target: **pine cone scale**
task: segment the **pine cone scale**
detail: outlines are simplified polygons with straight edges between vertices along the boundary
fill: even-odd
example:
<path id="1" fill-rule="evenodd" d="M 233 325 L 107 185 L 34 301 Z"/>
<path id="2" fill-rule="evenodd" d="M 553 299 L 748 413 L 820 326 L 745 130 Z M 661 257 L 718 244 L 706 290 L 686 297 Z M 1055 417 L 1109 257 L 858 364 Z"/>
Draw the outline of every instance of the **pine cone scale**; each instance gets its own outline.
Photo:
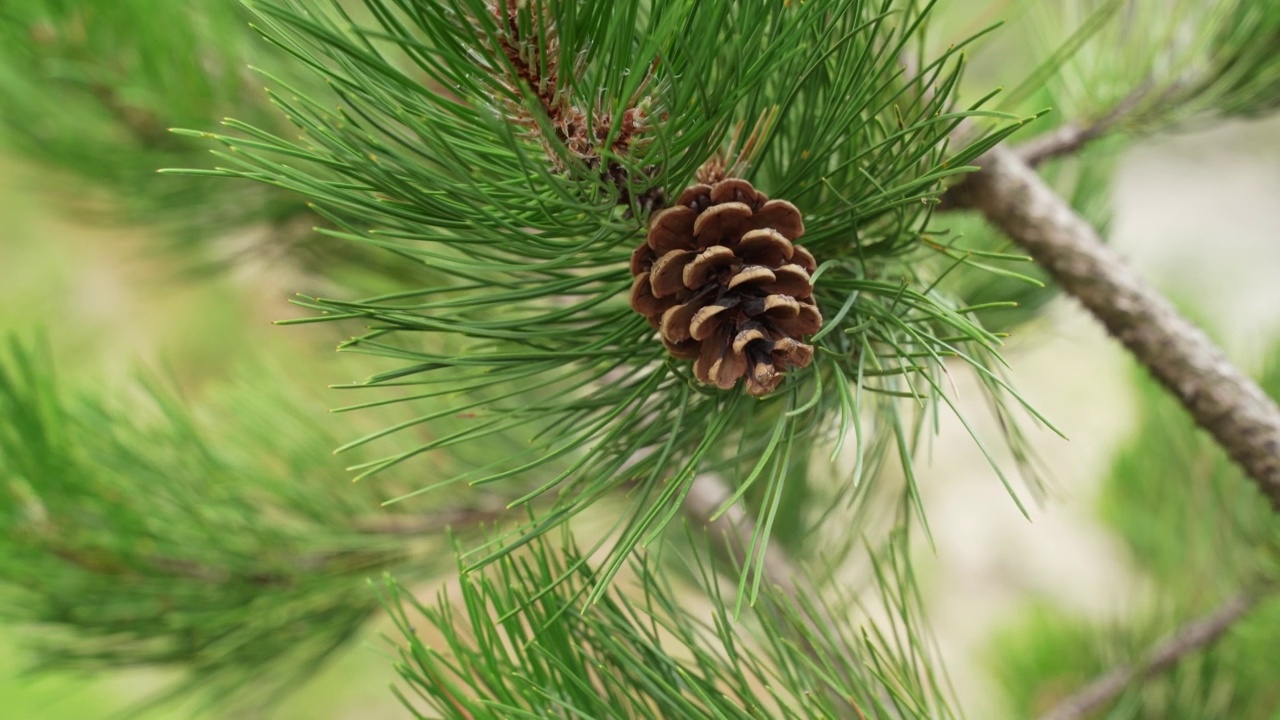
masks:
<path id="1" fill-rule="evenodd" d="M 692 301 L 669 309 L 662 315 L 659 330 L 664 340 L 676 344 L 684 343 L 692 339 L 692 325 L 695 317 L 705 306 Z"/>
<path id="2" fill-rule="evenodd" d="M 691 250 L 673 250 L 664 254 L 655 261 L 649 272 L 649 276 L 653 293 L 656 297 L 661 298 L 674 295 L 683 290 L 687 289 L 683 279 L 684 269 L 691 260 L 695 257 L 696 253 Z"/>
<path id="3" fill-rule="evenodd" d="M 802 216 L 798 209 L 790 202 L 775 199 L 767 202 L 753 215 L 753 222 L 757 228 L 770 228 L 784 236 L 794 240 L 803 236 L 805 232 Z"/>
<path id="4" fill-rule="evenodd" d="M 693 360 L 699 357 L 701 352 L 701 344 L 696 341 L 690 340 L 680 343 L 670 343 L 664 337 L 663 344 L 673 357 L 683 360 Z"/>
<path id="5" fill-rule="evenodd" d="M 701 341 L 707 341 L 721 325 L 717 318 L 732 309 L 736 302 L 731 304 L 722 300 L 716 303 L 699 309 L 691 319 L 688 332 L 693 339 Z"/>
<path id="6" fill-rule="evenodd" d="M 647 269 L 650 267 L 657 257 L 653 250 L 647 242 L 639 246 L 632 254 L 630 262 L 630 270 L 633 276 L 637 276 L 642 273 L 647 273 Z"/>
<path id="7" fill-rule="evenodd" d="M 715 332 L 720 328 L 712 327 L 713 333 L 699 341 L 699 354 L 694 366 L 695 376 L 703 382 L 712 383 L 710 372 L 711 368 L 723 353 L 721 349 L 724 343 L 724 337 L 714 338 Z"/>
<path id="8" fill-rule="evenodd" d="M 807 250 L 800 246 L 795 246 L 795 252 L 792 258 L 793 262 L 803 268 L 807 273 L 812 274 L 817 270 L 817 264 L 815 259 Z"/>
<path id="9" fill-rule="evenodd" d="M 773 271 L 775 278 L 772 283 L 765 285 L 763 289 L 772 294 L 779 294 L 788 295 L 800 300 L 809 299 L 812 295 L 812 284 L 810 275 L 797 265 L 789 264 L 780 267 Z"/>
<path id="10" fill-rule="evenodd" d="M 789 262 L 795 254 L 795 248 L 791 241 L 774 229 L 766 228 L 749 231 L 743 235 L 735 251 L 748 262 L 776 266 Z"/>
<path id="11" fill-rule="evenodd" d="M 666 310 L 677 302 L 674 298 L 664 300 L 656 297 L 652 291 L 648 272 L 643 272 L 635 278 L 630 295 L 631 307 L 650 320 L 650 324 L 657 328 L 656 318 L 660 317 Z"/>
<path id="12" fill-rule="evenodd" d="M 706 285 L 714 274 L 731 267 L 737 258 L 734 251 L 724 246 L 717 245 L 706 249 L 684 268 L 683 281 L 687 288 L 694 289 Z"/>
<path id="13" fill-rule="evenodd" d="M 765 195 L 756 190 L 748 181 L 735 178 L 728 178 L 712 186 L 710 193 L 711 202 L 718 204 L 727 204 L 736 202 L 749 203 L 755 206 L 761 205 L 768 199 Z"/>
<path id="14" fill-rule="evenodd" d="M 694 233 L 694 226 L 697 215 L 690 207 L 678 205 L 657 213 L 651 222 L 648 239 L 646 244 L 654 254 L 660 255 L 673 250 L 694 248 L 690 238 Z"/>
<path id="15" fill-rule="evenodd" d="M 683 191 L 677 200 L 676 205 L 689 207 L 696 213 L 700 213 L 708 207 L 711 202 L 710 198 L 712 189 L 710 185 L 698 184 L 690 187 Z"/>
<path id="16" fill-rule="evenodd" d="M 773 324 L 779 332 L 791 337 L 798 337 L 813 334 L 821 328 L 822 322 L 821 316 L 802 305 L 799 313 L 796 317 L 776 320 Z"/>
<path id="17" fill-rule="evenodd" d="M 746 284 L 763 285 L 775 282 L 777 278 L 773 271 L 766 267 L 757 265 L 743 266 L 729 281 L 727 286 L 729 290 L 734 290 Z"/>
<path id="18" fill-rule="evenodd" d="M 750 343 L 767 339 L 762 327 L 752 322 L 755 327 L 749 327 L 740 331 L 734 339 L 732 348 L 735 354 L 745 354 L 746 348 Z"/>
<path id="19" fill-rule="evenodd" d="M 681 193 L 676 205 L 653 215 L 645 242 L 633 252 L 630 267 L 635 278 L 630 304 L 656 329 L 665 348 L 676 358 L 694 360 L 694 376 L 701 382 L 728 390 L 742 380 L 749 395 L 764 395 L 775 391 L 789 369 L 809 366 L 814 350 L 800 339 L 819 330 L 823 318 L 813 300 L 812 273 L 817 269 L 813 255 L 793 242 L 805 232 L 799 209 L 787 201 L 771 200 L 743 179 L 726 179 L 712 185 L 693 185 Z"/>
<path id="20" fill-rule="evenodd" d="M 735 236 L 740 237 L 753 210 L 745 203 L 730 202 L 711 207 L 697 217 L 693 229 L 699 248 L 704 248 L 717 244 L 728 244 L 724 241 Z"/>

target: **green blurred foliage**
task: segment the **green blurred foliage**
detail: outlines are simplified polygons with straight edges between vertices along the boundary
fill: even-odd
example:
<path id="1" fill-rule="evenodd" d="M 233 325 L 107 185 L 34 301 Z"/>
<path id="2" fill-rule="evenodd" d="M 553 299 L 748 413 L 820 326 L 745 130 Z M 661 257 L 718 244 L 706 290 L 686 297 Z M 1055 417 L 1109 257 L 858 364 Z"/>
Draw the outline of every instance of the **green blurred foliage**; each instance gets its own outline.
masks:
<path id="1" fill-rule="evenodd" d="M 209 145 L 173 129 L 215 129 L 230 115 L 265 128 L 284 129 L 288 121 L 270 101 L 264 86 L 269 83 L 299 91 L 317 81 L 264 40 L 250 25 L 251 14 L 239 0 L 0 0 L 0 148 L 34 165 L 24 176 L 64 213 L 93 224 L 148 229 L 153 239 L 139 254 L 160 254 L 183 270 L 183 278 L 251 264 L 302 275 L 300 290 L 330 290 L 317 276 L 346 285 L 382 291 L 388 282 L 416 276 L 421 268 L 386 262 L 386 253 L 372 253 L 314 231 L 325 223 L 297 194 L 266 185 L 211 183 L 203 178 L 157 174 L 164 168 L 209 167 Z"/>
<path id="2" fill-rule="evenodd" d="M 246 65 L 268 63 L 263 45 L 247 25 L 248 15 L 236 1 L 222 0 L 195 3 L 166 0 L 12 0 L 0 4 L 0 134 L 9 147 L 45 166 L 66 171 L 57 177 L 62 202 L 108 217 L 166 229 L 187 238 L 230 233 L 258 223 L 279 223 L 278 232 L 305 207 L 299 200 L 269 189 L 248 187 L 210 189 L 204 182 L 157 177 L 156 169 L 204 162 L 205 151 L 199 144 L 169 133 L 170 127 L 206 127 L 234 111 L 276 126 L 281 121 L 261 92 L 262 83 Z"/>
<path id="3" fill-rule="evenodd" d="M 1101 515 L 1126 543 L 1136 562 L 1162 586 L 1177 588 L 1179 596 L 1198 601 L 1197 593 L 1211 595 L 1264 578 L 1280 578 L 1280 519 L 1254 484 L 1224 455 L 1208 435 L 1196 429 L 1162 389 L 1144 381 L 1141 393 L 1142 415 L 1135 439 L 1119 451 L 1101 499 Z M 1280 398 L 1280 346 L 1272 350 L 1260 379 L 1266 392 Z"/>
<path id="4" fill-rule="evenodd" d="M 249 480 L 301 462 L 322 471 L 307 474 L 304 493 L 345 502 L 363 498 L 372 507 L 394 491 L 388 486 L 351 487 L 342 463 L 331 456 L 332 446 L 360 424 L 323 414 L 331 398 L 316 394 L 335 373 L 328 332 L 271 328 L 250 284 L 224 275 L 174 281 L 182 266 L 167 257 L 143 258 L 144 250 L 158 241 L 145 232 L 92 229 L 64 219 L 58 202 L 47 203 L 25 179 L 36 170 L 0 160 L 0 334 L 30 337 L 43 327 L 52 346 L 35 371 L 61 370 L 56 393 L 74 396 L 91 408 L 101 399 L 98 415 L 77 416 L 71 424 L 102 423 L 89 437 L 113 451 L 140 453 L 155 461 L 151 451 L 178 452 L 168 424 L 132 385 L 141 358 L 170 369 L 163 382 L 172 401 L 175 385 L 182 388 L 182 415 L 197 407 L 190 420 L 226 433 L 214 441 L 230 466 Z M 190 702 L 139 713 L 139 703 L 183 679 L 176 670 L 158 668 L 103 673 L 97 668 L 31 671 L 38 659 L 31 647 L 38 644 L 69 662 L 57 649 L 60 642 L 85 638 L 50 626 L 6 623 L 0 631 L 0 717 L 32 719 L 135 717 L 151 720 L 210 717 Z M 290 702 L 268 714 L 272 720 L 353 716 L 399 716 L 385 688 L 388 664 L 383 656 L 359 645 L 372 629 L 358 617 L 359 622 L 346 652 L 325 668 L 311 670 Z M 164 496 L 132 471 L 146 467 L 161 473 L 160 487 L 173 477 L 159 465 L 135 466 L 116 452 L 115 468 L 100 467 L 74 478 L 68 489 L 102 481 L 116 488 L 108 497 L 127 498 L 133 519 Z M 106 603 L 122 611 L 130 587 L 108 581 L 81 599 L 86 615 Z M 13 568 L 21 538 L 9 533 L 0 544 L 0 565 Z M 371 611 L 377 596 L 356 577 L 359 606 Z M 23 603 L 4 612 L 8 620 L 38 612 L 37 603 Z M 67 572 L 35 562 L 22 572 L 52 571 L 30 589 Z M 175 627 L 149 615 L 143 626 L 157 631 Z M 271 356 L 289 356 L 289 370 L 272 369 Z M 68 541 L 106 530 L 90 526 L 63 538 Z M 196 591 L 188 599 L 219 601 L 220 593 Z M 302 419 L 278 411 L 291 404 L 297 413 L 301 387 Z M 81 586 L 71 582 L 48 590 L 72 594 Z M 323 433 L 299 443 L 319 422 L 328 427 Z M 190 523 L 175 522 L 175 534 L 194 532 Z M 16 461 L 13 453 L 0 450 L 0 466 Z M 136 422 L 152 428 L 148 433 L 129 433 Z M 169 468 L 191 463 L 169 455 Z M 75 504 L 86 510 L 95 499 L 92 495 Z M 251 457 L 254 445 L 272 460 Z M 95 445 L 77 443 L 82 458 Z M 254 365 L 267 368 L 257 377 L 247 370 Z M 322 494 L 321 476 L 332 480 Z"/>
<path id="5" fill-rule="evenodd" d="M 361 520 L 377 520 L 385 484 L 352 487 L 328 450 L 338 441 L 320 407 L 297 402 L 284 373 L 256 368 L 250 380 L 223 387 L 216 400 L 193 407 L 154 380 L 117 399 L 60 387 L 63 380 L 51 371 L 49 354 L 13 345 L 0 355 L 0 479 L 0 613 L 7 622 L 40 629 L 30 640 L 42 663 L 52 668 L 96 670 L 167 665 L 185 667 L 189 675 L 174 688 L 227 703 L 235 696 L 261 701 L 308 676 L 319 662 L 346 643 L 374 614 L 377 605 L 364 580 L 392 567 L 421 578 L 436 570 L 420 545 L 399 534 L 363 531 Z"/>
<path id="6" fill-rule="evenodd" d="M 1140 658 L 1143 650 L 1179 625 L 1208 612 L 1228 596 L 1254 588 L 1266 598 L 1215 645 L 1182 661 L 1176 668 L 1127 691 L 1106 717 L 1187 720 L 1268 720 L 1280 716 L 1280 687 L 1275 680 L 1280 661 L 1280 601 L 1273 593 L 1280 576 L 1280 519 L 1260 491 L 1188 417 L 1163 388 L 1144 376 L 1139 379 L 1139 418 L 1133 436 L 1118 450 L 1100 496 L 1101 517 L 1124 542 L 1135 565 L 1153 581 L 1152 602 L 1122 620 L 1103 623 L 1070 615 L 1049 601 L 1035 605 L 996 640 L 991 653 L 995 670 L 1014 715 L 1032 717 L 1108 668 Z M 1280 398 L 1280 347 L 1270 352 L 1258 379 L 1270 395 Z"/>

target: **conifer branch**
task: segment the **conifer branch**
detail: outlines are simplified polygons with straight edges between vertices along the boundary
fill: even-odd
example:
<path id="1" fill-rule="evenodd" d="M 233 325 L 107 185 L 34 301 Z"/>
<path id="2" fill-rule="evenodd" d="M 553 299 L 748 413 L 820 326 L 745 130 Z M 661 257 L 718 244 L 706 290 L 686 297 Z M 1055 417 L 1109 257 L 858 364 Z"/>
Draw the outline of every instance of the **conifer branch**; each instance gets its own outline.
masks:
<path id="1" fill-rule="evenodd" d="M 1141 662 L 1135 665 L 1126 664 L 1111 669 L 1060 702 L 1047 713 L 1041 716 L 1039 720 L 1076 720 L 1090 716 L 1120 695 L 1135 682 L 1155 676 L 1171 668 L 1188 655 L 1203 650 L 1216 642 L 1263 599 L 1262 595 L 1247 591 L 1234 596 L 1213 612 L 1184 625 L 1175 632 L 1150 648 Z"/>
<path id="2" fill-rule="evenodd" d="M 1077 298 L 1161 383 L 1173 393 L 1201 427 L 1207 430 L 1280 511 L 1280 407 L 1250 378 L 1234 366 L 1206 334 L 1177 312 L 1172 304 L 1142 278 L 1099 235 L 1012 150 L 997 146 L 975 162 L 981 168 L 948 190 L 943 199 L 944 206 L 976 209 L 1031 255 L 1065 291 Z"/>
<path id="3" fill-rule="evenodd" d="M 1033 139 L 1017 148 L 1018 154 L 1026 164 L 1033 168 L 1048 160 L 1077 153 L 1089 144 L 1106 135 L 1127 118 L 1148 97 L 1152 83 L 1145 83 L 1123 99 L 1101 117 L 1087 122 L 1070 121 L 1051 132 Z"/>
<path id="4" fill-rule="evenodd" d="M 680 507 L 684 515 L 696 528 L 704 528 L 715 553 L 743 567 L 743 572 L 750 572 L 753 566 L 748 563 L 748 549 L 759 532 L 756 524 L 740 502 L 726 506 L 734 493 L 719 475 L 704 473 L 694 477 Z M 785 597 L 793 601 L 799 599 L 799 589 L 803 572 L 785 550 L 770 539 L 765 542 L 762 561 L 758 567 L 765 582 L 774 587 Z M 632 457 L 624 468 L 625 473 L 654 453 L 655 449 L 646 449 Z"/>

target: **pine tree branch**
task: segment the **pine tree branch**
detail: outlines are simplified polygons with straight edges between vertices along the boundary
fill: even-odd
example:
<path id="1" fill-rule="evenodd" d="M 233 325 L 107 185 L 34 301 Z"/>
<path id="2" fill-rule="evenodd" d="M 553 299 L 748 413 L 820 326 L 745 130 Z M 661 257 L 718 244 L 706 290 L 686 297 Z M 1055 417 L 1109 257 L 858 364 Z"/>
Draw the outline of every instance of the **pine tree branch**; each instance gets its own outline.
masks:
<path id="1" fill-rule="evenodd" d="M 1213 612 L 1184 625 L 1171 635 L 1151 647 L 1141 662 L 1135 665 L 1122 665 L 1111 669 L 1059 703 L 1047 713 L 1041 716 L 1039 720 L 1079 720 L 1102 708 L 1117 697 L 1135 682 L 1153 677 L 1171 668 L 1188 655 L 1207 648 L 1218 640 L 1263 599 L 1263 595 L 1250 592 L 1243 592 L 1233 597 Z"/>
<path id="2" fill-rule="evenodd" d="M 1015 151 L 998 146 L 975 162 L 981 168 L 948 190 L 943 197 L 944 206 L 975 209 L 1029 253 L 1065 291 L 1077 298 L 1186 408 L 1198 425 L 1208 431 L 1233 460 L 1241 466 L 1271 502 L 1274 509 L 1280 512 L 1280 408 L 1253 380 L 1236 368 L 1202 331 L 1178 313 L 1172 304 L 1137 274 L 1115 250 L 1105 245 L 1095 230 L 1055 193 Z"/>
<path id="3" fill-rule="evenodd" d="M 1135 110 L 1147 97 L 1151 89 L 1151 82 L 1141 85 L 1102 116 L 1090 122 L 1070 122 L 1049 133 L 1031 140 L 1017 148 L 1018 154 L 1026 164 L 1033 168 L 1050 159 L 1076 153 L 1092 142 L 1106 135 Z"/>

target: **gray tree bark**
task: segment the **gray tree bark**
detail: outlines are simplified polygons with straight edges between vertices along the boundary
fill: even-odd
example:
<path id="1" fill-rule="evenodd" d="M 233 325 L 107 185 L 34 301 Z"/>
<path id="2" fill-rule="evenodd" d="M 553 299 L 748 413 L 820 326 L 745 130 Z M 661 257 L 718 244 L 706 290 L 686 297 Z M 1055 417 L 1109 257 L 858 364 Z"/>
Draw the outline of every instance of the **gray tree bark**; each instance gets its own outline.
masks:
<path id="1" fill-rule="evenodd" d="M 1280 407 L 1251 379 L 1235 367 L 1202 331 L 1178 313 L 1170 302 L 1144 281 L 1116 251 L 1104 244 L 1092 226 L 1072 210 L 1015 151 L 998 146 L 975 162 L 982 169 L 967 176 L 943 195 L 944 207 L 976 209 L 1035 259 L 1065 291 L 1082 303 L 1183 405 L 1196 421 L 1256 483 L 1276 510 L 1280 512 Z"/>

